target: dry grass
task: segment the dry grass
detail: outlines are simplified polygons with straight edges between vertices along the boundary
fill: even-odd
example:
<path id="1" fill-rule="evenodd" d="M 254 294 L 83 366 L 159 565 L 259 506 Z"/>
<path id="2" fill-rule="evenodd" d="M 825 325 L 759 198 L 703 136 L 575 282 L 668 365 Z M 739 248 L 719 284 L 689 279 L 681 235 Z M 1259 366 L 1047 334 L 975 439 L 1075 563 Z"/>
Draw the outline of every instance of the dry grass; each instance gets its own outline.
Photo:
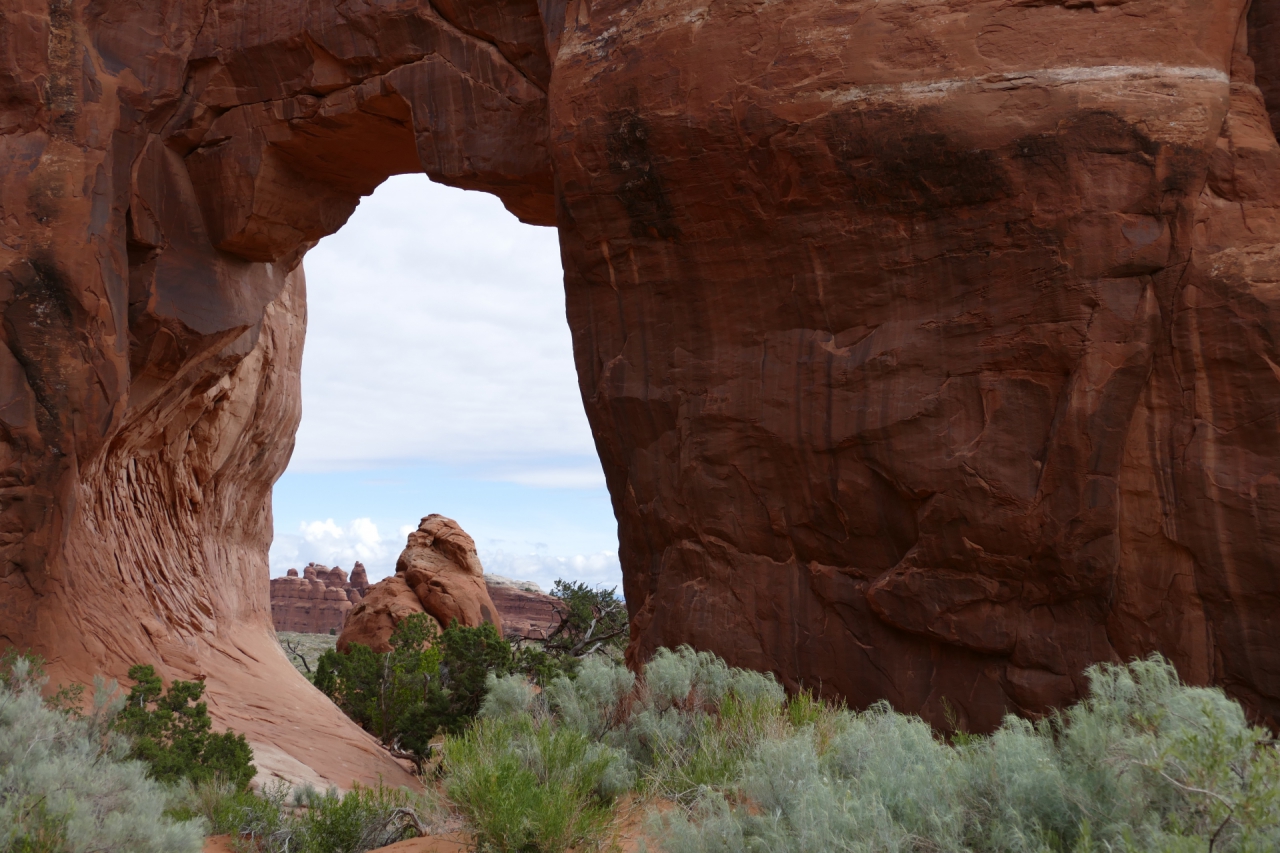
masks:
<path id="1" fill-rule="evenodd" d="M 296 669 L 310 679 L 315 670 L 318 659 L 324 652 L 336 648 L 337 636 L 329 634 L 314 634 L 282 631 L 277 633 L 277 638 L 282 648 Z"/>

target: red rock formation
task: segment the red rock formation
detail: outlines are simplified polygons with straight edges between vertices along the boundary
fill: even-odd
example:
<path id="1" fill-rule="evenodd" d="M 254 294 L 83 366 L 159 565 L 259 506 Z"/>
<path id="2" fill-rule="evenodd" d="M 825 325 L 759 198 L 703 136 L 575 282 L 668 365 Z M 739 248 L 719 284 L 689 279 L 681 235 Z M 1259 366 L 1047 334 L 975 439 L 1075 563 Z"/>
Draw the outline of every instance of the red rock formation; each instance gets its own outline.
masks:
<path id="1" fill-rule="evenodd" d="M 485 581 L 489 595 L 502 619 L 505 635 L 510 638 L 537 640 L 546 639 L 562 621 L 565 608 L 561 600 L 542 592 L 536 583 L 485 574 Z"/>
<path id="2" fill-rule="evenodd" d="M 352 610 L 338 641 L 339 649 L 345 651 L 351 642 L 357 642 L 380 651 L 390 651 L 389 637 L 396 624 L 412 612 L 425 612 L 431 615 L 439 627 L 446 627 L 456 620 L 461 625 L 475 627 L 487 622 L 503 632 L 502 620 L 490 597 L 473 539 L 453 520 L 436 513 L 421 519 L 419 528 L 408 535 L 406 547 L 397 560 L 395 575 L 371 587 L 366 602 Z"/>
<path id="3" fill-rule="evenodd" d="M 275 630 L 308 633 L 327 633 L 340 631 L 351 608 L 361 602 L 363 594 L 369 587 L 364 567 L 357 562 L 352 574 L 353 582 L 347 580 L 345 571 L 338 567 L 330 568 L 313 563 L 304 568 L 303 577 L 299 578 L 297 569 L 289 569 L 285 577 L 271 579 L 270 586 L 272 619 Z"/>
<path id="4" fill-rule="evenodd" d="M 357 561 L 354 564 L 349 583 L 350 588 L 354 590 L 362 597 L 367 593 L 371 585 L 368 580 L 366 569 L 361 562 Z"/>
<path id="5" fill-rule="evenodd" d="M 1277 261 L 1276 24 L 1280 0 L 1242 0 L 1109 0 L 1105 2 L 804 3 L 565 0 L 252 4 L 239 0 L 13 0 L 0 15 L 0 342 L 0 642 L 37 648 L 61 677 L 122 673 L 134 660 L 158 661 L 165 675 L 205 675 L 215 717 L 335 782 L 399 772 L 298 677 L 271 638 L 266 567 L 270 485 L 285 465 L 298 415 L 297 372 L 304 313 L 300 256 L 388 174 L 421 170 L 446 183 L 496 192 L 525 221 L 558 225 L 580 384 L 618 517 L 635 661 L 660 644 L 690 643 L 864 703 L 881 697 L 940 721 L 944 698 L 974 728 L 1074 697 L 1086 662 L 1163 650 L 1192 681 L 1221 683 L 1266 718 L 1280 714 L 1280 478 Z M 296 731 L 277 722 L 311 715 Z"/>
<path id="6" fill-rule="evenodd" d="M 407 544 L 396 562 L 396 574 L 401 575 L 429 613 L 444 627 L 456 620 L 463 626 L 477 626 L 487 622 L 502 632 L 502 622 L 489 596 L 474 541 L 455 521 L 437 514 L 422 518 L 419 528 L 409 534 Z"/>
<path id="7" fill-rule="evenodd" d="M 426 612 L 417 596 L 401 575 L 393 575 L 372 586 L 362 602 L 352 610 L 337 640 L 337 649 L 345 654 L 352 643 L 358 643 L 381 653 L 391 651 L 389 639 L 395 628 L 405 617 Z"/>
<path id="8" fill-rule="evenodd" d="M 1275 63 L 1274 29 L 1248 34 L 1242 2 L 1015 3 L 972 0 L 955 4 L 869 3 L 580 4 L 555 56 L 551 109 L 563 257 L 579 378 L 619 520 L 625 595 L 633 617 L 633 662 L 659 646 L 686 642 L 863 704 L 882 697 L 941 723 L 944 698 L 971 728 L 992 727 L 1007 710 L 1039 711 L 1079 695 L 1085 664 L 1162 650 L 1191 681 L 1220 683 L 1264 718 L 1280 715 L 1280 468 L 1279 235 L 1280 157 L 1249 57 Z M 1272 21 L 1280 3 L 1257 0 L 1255 16 Z"/>

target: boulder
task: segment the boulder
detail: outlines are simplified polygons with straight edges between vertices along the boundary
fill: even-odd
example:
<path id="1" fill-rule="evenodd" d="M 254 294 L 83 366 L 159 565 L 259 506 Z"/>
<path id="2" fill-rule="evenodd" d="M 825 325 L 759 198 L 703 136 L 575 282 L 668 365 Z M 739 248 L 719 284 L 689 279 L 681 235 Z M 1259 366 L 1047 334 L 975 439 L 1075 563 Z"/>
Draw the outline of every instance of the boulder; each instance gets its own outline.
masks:
<path id="1" fill-rule="evenodd" d="M 455 620 L 465 626 L 477 626 L 486 622 L 492 624 L 502 633 L 502 621 L 489 596 L 474 541 L 455 521 L 436 513 L 422 519 L 417 530 L 409 534 L 407 544 L 396 563 L 396 571 L 416 594 L 425 609 L 444 627 Z"/>
<path id="2" fill-rule="evenodd" d="M 338 649 L 345 652 L 353 641 L 382 652 L 390 650 L 389 637 L 402 618 L 415 613 L 428 613 L 441 629 L 456 621 L 462 626 L 475 627 L 488 622 L 503 632 L 502 619 L 489 594 L 473 540 L 454 520 L 433 513 L 422 519 L 418 529 L 409 534 L 406 547 L 397 561 L 396 574 L 373 585 L 361 603 L 351 609 L 338 641 Z"/>
<path id="3" fill-rule="evenodd" d="M 411 615 L 426 612 L 418 597 L 401 576 L 395 575 L 373 585 L 361 602 L 352 608 L 337 641 L 337 649 L 346 654 L 351 643 L 360 643 L 380 653 L 391 651 L 389 639 L 396 626 L 405 618 Z"/>

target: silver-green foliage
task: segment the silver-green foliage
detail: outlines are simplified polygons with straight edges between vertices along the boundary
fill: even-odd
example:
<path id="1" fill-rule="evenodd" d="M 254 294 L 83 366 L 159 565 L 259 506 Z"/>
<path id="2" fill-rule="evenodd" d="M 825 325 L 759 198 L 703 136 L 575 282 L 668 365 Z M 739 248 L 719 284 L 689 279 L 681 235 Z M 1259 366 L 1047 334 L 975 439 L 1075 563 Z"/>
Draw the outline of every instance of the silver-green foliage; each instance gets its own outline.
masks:
<path id="1" fill-rule="evenodd" d="M 164 815 L 170 792 L 160 783 L 148 778 L 146 765 L 125 759 L 129 744 L 110 732 L 110 722 L 119 706 L 108 699 L 116 690 L 97 687 L 93 710 L 84 716 L 47 708 L 41 697 L 42 681 L 32 675 L 28 661 L 18 657 L 8 678 L 0 680 L 0 850 L 45 850 L 58 853 L 184 853 L 202 849 L 204 821 L 176 821 Z"/>
<path id="2" fill-rule="evenodd" d="M 1168 663 L 1156 659 L 1090 669 L 1090 696 L 1056 717 L 1034 724 L 1010 716 L 993 736 L 961 738 L 954 746 L 937 738 L 925 723 L 880 705 L 859 714 L 834 709 L 781 737 L 758 740 L 737 784 L 703 791 L 692 809 L 667 818 L 658 831 L 670 853 L 710 853 L 714 851 L 974 851 L 978 853 L 1041 853 L 1045 851 L 1259 851 L 1280 849 L 1280 753 L 1265 731 L 1248 726 L 1241 709 L 1218 690 L 1184 687 Z"/>
<path id="3" fill-rule="evenodd" d="M 589 849 L 603 843 L 615 798 L 636 788 L 690 801 L 703 789 L 735 783 L 752 747 L 768 726 L 781 726 L 782 689 L 772 677 L 729 667 L 716 657 L 686 648 L 660 651 L 645 669 L 645 681 L 639 685 L 631 672 L 599 655 L 586 658 L 573 679 L 558 677 L 539 695 L 520 675 L 489 679 L 487 695 L 478 720 L 465 734 L 445 742 L 446 791 L 467 817 L 481 849 L 502 851 Z"/>
<path id="4" fill-rule="evenodd" d="M 447 739 L 444 752 L 448 774 L 444 789 L 470 821 L 478 849 L 486 851 L 562 851 L 572 847 L 587 850 L 600 842 L 611 818 L 610 799 L 631 786 L 623 756 L 572 728 L 556 725 L 544 716 L 517 714 L 499 717 L 491 713 L 478 718 L 464 734 Z"/>

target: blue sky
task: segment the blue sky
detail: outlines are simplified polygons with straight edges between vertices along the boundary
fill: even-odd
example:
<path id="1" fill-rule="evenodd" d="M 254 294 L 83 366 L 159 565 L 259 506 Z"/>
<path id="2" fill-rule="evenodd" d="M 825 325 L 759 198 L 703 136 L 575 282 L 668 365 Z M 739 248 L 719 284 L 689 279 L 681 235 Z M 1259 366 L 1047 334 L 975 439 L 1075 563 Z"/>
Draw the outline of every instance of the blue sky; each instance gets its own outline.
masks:
<path id="1" fill-rule="evenodd" d="M 425 515 L 436 511 L 456 519 L 475 539 L 487 572 L 538 581 L 545 589 L 558 577 L 619 585 L 616 526 L 578 391 L 565 309 L 556 230 L 521 224 L 492 196 L 432 184 L 424 175 L 393 177 L 362 203 L 345 227 L 307 254 L 308 328 L 302 368 L 303 414 L 294 455 L 274 494 L 275 538 L 270 557 L 273 577 L 312 561 L 349 568 L 359 558 L 375 578 L 391 573 L 407 533 Z"/>

